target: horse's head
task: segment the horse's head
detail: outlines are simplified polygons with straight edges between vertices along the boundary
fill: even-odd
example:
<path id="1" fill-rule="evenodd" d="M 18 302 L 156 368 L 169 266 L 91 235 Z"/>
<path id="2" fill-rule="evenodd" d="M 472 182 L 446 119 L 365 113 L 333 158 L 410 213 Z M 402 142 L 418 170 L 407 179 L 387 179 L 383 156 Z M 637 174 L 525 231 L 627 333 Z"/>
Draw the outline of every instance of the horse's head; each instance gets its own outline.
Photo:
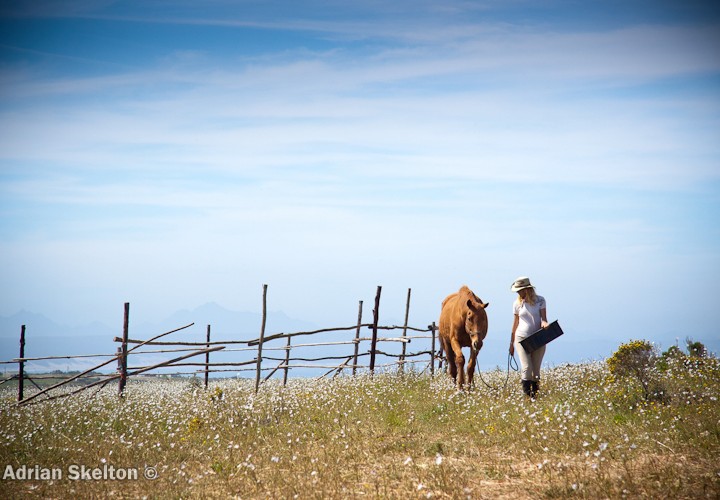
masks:
<path id="1" fill-rule="evenodd" d="M 465 314 L 465 329 L 471 340 L 471 349 L 475 352 L 479 351 L 483 345 L 483 341 L 487 335 L 488 325 L 488 318 L 485 310 L 489 305 L 489 303 L 484 303 L 472 293 L 472 297 L 468 298 L 466 302 L 467 308 Z"/>

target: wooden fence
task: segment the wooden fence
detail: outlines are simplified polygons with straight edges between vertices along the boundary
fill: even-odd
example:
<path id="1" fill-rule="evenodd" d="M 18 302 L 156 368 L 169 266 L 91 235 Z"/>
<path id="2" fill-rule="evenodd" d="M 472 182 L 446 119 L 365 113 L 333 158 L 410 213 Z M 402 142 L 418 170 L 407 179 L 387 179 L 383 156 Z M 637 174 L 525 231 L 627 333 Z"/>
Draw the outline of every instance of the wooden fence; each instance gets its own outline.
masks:
<path id="1" fill-rule="evenodd" d="M 163 368 L 196 368 L 192 371 L 174 371 L 173 375 L 203 375 L 206 389 L 210 373 L 255 371 L 255 390 L 279 371 L 283 374 L 283 385 L 287 383 L 289 370 L 303 368 L 328 369 L 324 376 L 337 375 L 347 370 L 356 375 L 359 369 L 367 369 L 371 375 L 378 368 L 397 367 L 402 371 L 410 363 L 426 363 L 430 373 L 434 375 L 436 359 L 440 368 L 442 361 L 442 346 L 436 339 L 437 328 L 434 322 L 423 329 L 408 325 L 411 292 L 408 288 L 404 324 L 400 326 L 381 326 L 378 321 L 382 287 L 378 286 L 375 298 L 372 323 L 363 323 L 363 301 L 359 302 L 357 321 L 354 325 L 295 332 L 266 335 L 267 285 L 263 285 L 261 329 L 258 337 L 247 340 L 231 340 L 211 341 L 211 325 L 207 325 L 205 342 L 186 342 L 159 340 L 164 337 L 191 327 L 193 323 L 162 333 L 146 340 L 131 339 L 129 335 L 129 322 L 130 304 L 125 302 L 122 336 L 113 338 L 119 346 L 114 354 L 101 354 L 70 356 L 25 357 L 25 343 L 26 325 L 21 325 L 19 357 L 0 364 L 18 364 L 18 373 L 0 382 L 0 384 L 16 379 L 18 383 L 18 404 L 26 404 L 44 395 L 43 401 L 67 396 L 95 387 L 103 387 L 116 380 L 120 397 L 125 393 L 128 378 Z M 29 377 L 25 370 L 26 363 L 43 360 L 73 359 L 91 357 L 110 358 L 99 364 L 42 389 L 35 381 L 44 378 L 60 378 L 52 375 Z M 353 353 L 338 356 L 304 357 L 292 357 L 292 348 L 352 345 Z M 322 333 L 355 331 L 352 340 L 292 344 L 293 339 Z M 171 354 L 184 354 L 147 366 L 130 367 L 128 361 L 139 354 Z M 210 354 L 217 351 L 234 352 L 255 352 L 255 357 L 251 360 L 228 362 L 211 362 Z M 423 351 L 407 352 L 407 343 L 420 339 L 430 339 L 429 349 Z M 401 351 L 398 355 L 378 350 L 379 343 L 401 342 Z M 87 381 L 92 376 L 92 381 L 70 391 L 51 394 L 55 390 L 72 382 Z M 30 381 L 39 390 L 26 398 L 24 392 L 24 380 Z M 96 371 L 114 362 L 118 364 L 115 373 L 103 375 Z M 382 366 L 377 365 L 377 355 L 398 359 Z M 380 332 L 402 330 L 399 336 L 379 336 Z M 285 340 L 284 346 L 267 347 L 268 342 Z M 360 344 L 370 341 L 368 352 L 360 352 Z M 369 364 L 362 364 L 359 360 L 369 355 Z M 362 336 L 363 328 L 371 331 L 371 336 Z M 282 358 L 265 354 L 280 351 Z M 204 362 L 190 360 L 204 355 Z M 268 361 L 279 362 L 271 367 L 266 366 Z M 156 350 L 147 350 L 147 347 L 161 347 Z M 339 364 L 317 364 L 334 361 Z M 426 358 L 425 362 L 410 358 Z"/>

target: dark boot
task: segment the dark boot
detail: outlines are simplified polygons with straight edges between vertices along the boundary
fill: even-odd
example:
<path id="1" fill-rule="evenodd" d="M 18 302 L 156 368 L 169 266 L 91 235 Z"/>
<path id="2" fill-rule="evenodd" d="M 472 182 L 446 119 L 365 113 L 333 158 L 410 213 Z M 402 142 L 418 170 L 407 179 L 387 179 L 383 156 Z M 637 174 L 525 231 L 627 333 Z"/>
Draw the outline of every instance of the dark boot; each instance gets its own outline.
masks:
<path id="1" fill-rule="evenodd" d="M 540 384 L 541 383 L 536 380 L 534 380 L 530 382 L 530 397 L 532 398 L 536 398 L 537 394 L 540 389 Z"/>
<path id="2" fill-rule="evenodd" d="M 522 383 L 522 387 L 524 394 L 530 397 L 532 397 L 532 382 L 527 380 L 522 380 L 521 383 Z"/>

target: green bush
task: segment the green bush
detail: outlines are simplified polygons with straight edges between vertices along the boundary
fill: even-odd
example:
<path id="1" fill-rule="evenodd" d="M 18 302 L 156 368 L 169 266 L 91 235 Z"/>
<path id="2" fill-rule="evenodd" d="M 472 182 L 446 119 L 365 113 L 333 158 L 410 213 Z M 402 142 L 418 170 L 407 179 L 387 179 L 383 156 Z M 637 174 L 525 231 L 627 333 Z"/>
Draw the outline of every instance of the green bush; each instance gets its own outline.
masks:
<path id="1" fill-rule="evenodd" d="M 700 342 L 696 342 L 689 338 L 687 338 L 686 341 L 687 349 L 690 356 L 693 357 L 703 358 L 708 357 L 708 353 L 706 347 Z"/>
<path id="2" fill-rule="evenodd" d="M 607 361 L 609 371 L 614 377 L 636 379 L 641 385 L 645 399 L 663 399 L 664 395 L 663 387 L 660 381 L 655 375 L 655 366 L 658 358 L 656 348 L 649 342 L 645 340 L 633 340 L 628 343 L 620 345 L 618 349 Z"/>

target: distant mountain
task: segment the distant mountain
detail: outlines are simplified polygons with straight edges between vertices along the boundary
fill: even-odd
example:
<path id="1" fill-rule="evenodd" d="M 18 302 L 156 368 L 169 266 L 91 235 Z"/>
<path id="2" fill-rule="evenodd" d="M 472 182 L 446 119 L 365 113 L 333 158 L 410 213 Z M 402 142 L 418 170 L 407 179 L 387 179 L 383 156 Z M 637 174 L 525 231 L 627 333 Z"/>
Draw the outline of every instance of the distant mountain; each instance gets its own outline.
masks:
<path id="1" fill-rule="evenodd" d="M 29 335 L 31 330 L 36 335 L 69 335 L 71 330 L 69 327 L 57 324 L 43 315 L 23 310 L 9 317 L 4 317 L 0 316 L 0 338 L 10 337 L 15 339 L 19 339 L 21 325 L 25 325 Z"/>
<path id="2" fill-rule="evenodd" d="M 211 326 L 211 340 L 250 340 L 259 336 L 263 317 L 260 313 L 229 310 L 215 303 L 208 303 L 193 310 L 181 310 L 157 324 L 147 323 L 135 327 L 131 325 L 130 332 L 130 338 L 147 338 L 193 323 L 193 326 L 184 331 L 171 334 L 168 340 L 181 340 L 204 341 L 206 337 L 207 325 Z M 291 318 L 281 311 L 271 311 L 266 315 L 266 334 L 316 329 L 317 325 L 310 322 Z"/>

